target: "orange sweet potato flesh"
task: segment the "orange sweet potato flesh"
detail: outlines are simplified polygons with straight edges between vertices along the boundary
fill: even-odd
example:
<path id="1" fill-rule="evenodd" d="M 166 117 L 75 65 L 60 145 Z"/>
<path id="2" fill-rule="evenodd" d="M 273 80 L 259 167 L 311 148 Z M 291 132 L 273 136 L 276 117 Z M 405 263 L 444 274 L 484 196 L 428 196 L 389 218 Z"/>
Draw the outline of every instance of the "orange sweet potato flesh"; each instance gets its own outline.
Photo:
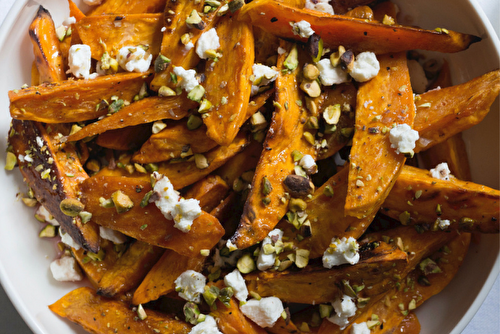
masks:
<path id="1" fill-rule="evenodd" d="M 374 2 L 374 0 L 332 0 L 330 3 L 334 10 L 334 13 L 338 15 L 343 14 L 347 12 L 352 8 L 353 8 L 366 5 L 372 2 Z"/>
<path id="2" fill-rule="evenodd" d="M 138 125 L 107 131 L 99 135 L 98 136 L 95 142 L 99 146 L 111 149 L 125 151 L 137 149 L 141 147 L 147 139 L 151 136 L 152 130 L 151 124 L 140 124 Z"/>
<path id="3" fill-rule="evenodd" d="M 122 333 L 123 332 L 153 334 L 157 333 L 170 334 L 188 334 L 192 326 L 182 321 L 178 320 L 173 316 L 162 314 L 158 312 L 150 310 L 146 310 L 147 318 L 144 320 L 135 320 L 137 313 L 127 303 L 120 301 L 107 299 L 96 294 L 94 290 L 88 287 L 82 287 L 70 292 L 53 304 L 49 306 L 50 310 L 58 315 L 78 324 L 91 333 L 104 334 Z"/>
<path id="4" fill-rule="evenodd" d="M 82 18 L 86 17 L 85 15 L 77 6 L 72 0 L 68 0 L 69 9 L 70 13 L 69 17 L 74 17 L 77 22 L 81 20 Z"/>
<path id="5" fill-rule="evenodd" d="M 247 120 L 247 111 L 251 90 L 250 77 L 253 72 L 252 67 L 254 63 L 254 41 L 252 27 L 249 23 L 238 20 L 237 16 L 227 14 L 220 21 L 216 28 L 220 43 L 219 51 L 223 56 L 216 62 L 207 66 L 205 70 L 206 79 L 204 85 L 206 91 L 205 98 L 214 105 L 203 122 L 207 127 L 207 135 L 220 145 L 228 145 L 233 141 L 243 123 Z M 226 98 L 226 103 L 221 102 L 222 98 Z"/>
<path id="6" fill-rule="evenodd" d="M 391 147 L 388 130 L 394 124 L 408 124 L 411 128 L 415 116 L 415 112 L 409 74 L 404 53 L 388 54 L 379 57 L 380 71 L 376 77 L 360 86 L 358 91 L 356 112 L 355 131 L 350 156 L 348 192 L 345 205 L 345 214 L 361 218 L 378 209 L 387 195 L 400 172 L 406 157 Z M 377 115 L 381 119 L 374 119 Z"/>
<path id="7" fill-rule="evenodd" d="M 40 6 L 36 15 L 29 28 L 29 35 L 32 43 L 35 56 L 35 60 L 39 73 L 41 83 L 46 82 L 51 83 L 66 80 L 66 75 L 64 71 L 64 66 L 61 51 L 60 53 L 59 41 L 56 34 L 54 23 L 50 14 L 43 6 Z"/>
<path id="8" fill-rule="evenodd" d="M 91 10 L 88 15 L 96 16 L 106 14 L 130 14 L 153 13 L 161 13 L 165 6 L 166 0 L 105 0 L 103 3 L 96 7 Z"/>
<path id="9" fill-rule="evenodd" d="M 419 334 L 421 330 L 421 326 L 419 321 L 417 315 L 412 312 L 410 312 L 401 322 L 395 330 L 395 333 L 415 334 Z"/>
<path id="10" fill-rule="evenodd" d="M 184 95 L 171 97 L 150 97 L 134 102 L 129 105 L 124 107 L 114 114 L 101 120 L 91 124 L 69 137 L 68 140 L 75 141 L 111 130 L 120 129 L 131 126 L 152 122 L 163 119 L 172 119 L 177 120 L 186 116 L 189 108 L 193 106 L 193 102 L 188 100 Z M 139 93 L 140 85 L 139 89 L 135 91 L 135 94 Z"/>
<path id="11" fill-rule="evenodd" d="M 201 271 L 206 258 L 199 254 L 192 256 L 183 256 L 171 250 L 166 250 L 162 256 L 155 265 L 154 265 L 134 292 L 132 302 L 134 305 L 143 304 L 157 299 L 175 290 L 175 286 L 174 282 L 184 271 L 188 270 Z"/>
<path id="12" fill-rule="evenodd" d="M 200 201 L 200 206 L 204 212 L 210 212 L 225 198 L 227 193 L 230 189 L 228 185 L 220 176 L 216 175 L 208 175 L 207 177 L 201 180 L 196 183 L 185 193 L 183 197 L 188 198 L 194 198 Z"/>
<path id="13" fill-rule="evenodd" d="M 405 166 L 397 181 L 383 205 L 382 213 L 396 219 L 404 212 L 408 212 L 410 217 L 408 223 L 413 224 L 426 224 L 432 226 L 437 218 L 450 221 L 450 229 L 458 229 L 464 231 L 475 231 L 485 233 L 498 233 L 500 229 L 500 191 L 471 182 L 463 181 L 453 177 L 448 181 L 433 178 L 428 171 L 409 166 Z M 441 214 L 437 214 L 437 204 L 441 209 Z"/>
<path id="14" fill-rule="evenodd" d="M 63 230 L 71 236 L 73 240 L 87 250 L 98 253 L 100 240 L 98 226 L 92 223 L 83 224 L 79 216 L 71 217 L 64 214 L 60 209 L 60 202 L 65 199 L 76 199 L 78 195 L 78 185 L 88 177 L 81 164 L 74 145 L 61 143 L 59 133 L 66 134 L 69 129 L 64 125 L 49 125 L 47 131 L 42 124 L 37 122 L 13 120 L 12 124 L 13 134 L 8 140 L 16 157 L 22 156 L 26 157 L 28 151 L 32 161 L 18 161 L 21 173 L 37 199 L 61 225 Z"/>
<path id="15" fill-rule="evenodd" d="M 160 258 L 165 250 L 162 248 L 153 246 L 141 241 L 137 241 L 130 245 L 126 252 L 118 259 L 114 265 L 105 272 L 98 285 L 97 294 L 110 298 L 133 289 L 137 287 L 149 271 Z"/>
<path id="16" fill-rule="evenodd" d="M 103 99 L 110 101 L 111 96 L 117 96 L 121 99 L 131 101 L 138 92 L 150 73 L 122 73 L 113 75 L 98 77 L 94 79 L 66 81 L 59 83 L 27 88 L 20 90 L 9 91 L 11 118 L 23 120 L 31 120 L 48 123 L 65 123 L 76 122 L 94 119 L 107 113 L 107 108 L 96 109 Z"/>
<path id="17" fill-rule="evenodd" d="M 100 60 L 104 52 L 108 52 L 111 57 L 115 58 L 119 51 L 123 47 L 135 47 L 141 45 L 147 45 L 150 53 L 154 55 L 158 54 L 160 50 L 161 38 L 162 34 L 161 29 L 163 25 L 163 18 L 162 14 L 128 14 L 119 16 L 115 15 L 89 16 L 80 20 L 75 26 L 82 41 L 82 43 L 90 46 L 93 59 Z"/>
<path id="18" fill-rule="evenodd" d="M 324 46 L 335 50 L 339 45 L 343 45 L 346 49 L 352 49 L 358 51 L 370 51 L 380 54 L 418 49 L 436 51 L 448 53 L 461 51 L 467 49 L 470 44 L 480 41 L 480 37 L 450 31 L 447 33 L 397 25 L 391 26 L 372 21 L 367 22 L 363 20 L 345 16 L 333 15 L 311 10 L 302 10 L 271 0 L 256 0 L 241 9 L 242 18 L 250 20 L 252 24 L 261 28 L 284 39 L 299 41 L 305 43 L 306 39 L 294 34 L 289 22 L 298 22 L 304 20 L 310 23 L 312 29 L 323 38 Z"/>
<path id="19" fill-rule="evenodd" d="M 321 303 L 328 303 L 335 299 L 337 295 L 343 291 L 342 280 L 348 280 L 351 285 L 360 285 L 372 286 L 372 288 L 363 290 L 361 294 L 365 297 L 375 296 L 388 290 L 394 283 L 393 275 L 403 272 L 407 264 L 407 255 L 396 247 L 381 242 L 377 248 L 368 247 L 360 251 L 360 261 L 354 265 L 344 265 L 328 269 L 324 268 L 321 263 L 309 264 L 304 269 L 297 271 L 286 270 L 281 272 L 271 271 L 266 271 L 245 275 L 248 290 L 258 293 L 262 297 L 274 296 L 279 298 L 283 301 L 289 302 L 310 304 Z M 382 272 L 388 272 L 391 274 L 381 275 Z"/>
<path id="20" fill-rule="evenodd" d="M 203 15 L 202 18 L 206 25 L 203 31 L 195 28 L 191 29 L 185 24 L 185 20 L 194 9 L 202 14 L 205 1 L 195 2 L 197 1 L 187 1 L 167 0 L 164 8 L 164 25 L 165 29 L 162 39 L 160 53 L 170 59 L 171 62 L 164 71 L 156 73 L 154 78 L 150 86 L 151 89 L 156 91 L 162 86 L 169 86 L 173 87 L 170 76 L 174 66 L 180 66 L 187 70 L 194 68 L 200 59 L 195 52 L 195 48 L 187 49 L 181 42 L 181 37 L 187 33 L 192 33 L 191 41 L 195 46 L 198 39 L 204 31 L 207 31 L 214 27 L 217 21 L 216 13 L 220 7 L 215 11 L 211 12 L 207 15 Z"/>
<path id="21" fill-rule="evenodd" d="M 293 72 L 287 73 L 281 71 L 287 52 L 280 55 L 278 61 L 278 69 L 279 73 L 275 83 L 276 95 L 275 101 L 282 107 L 276 107 L 271 124 L 264 143 L 264 147 L 252 183 L 252 187 L 245 206 L 238 229 L 230 241 L 239 248 L 246 248 L 262 240 L 272 230 L 287 211 L 288 203 L 286 199 L 283 181 L 286 177 L 291 174 L 295 166 L 291 154 L 293 150 L 299 150 L 303 155 L 309 154 L 316 157 L 316 149 L 303 138 L 304 124 L 307 119 L 307 110 L 294 102 L 303 99 L 303 94 L 299 87 L 299 81 L 297 77 L 304 62 L 305 55 L 299 50 L 300 65 Z M 262 190 L 264 176 L 270 182 L 272 189 L 268 195 L 263 195 Z M 290 52 L 292 45 L 284 42 L 280 45 Z M 267 205 L 262 202 L 265 197 L 271 200 Z"/>
<path id="22" fill-rule="evenodd" d="M 478 123 L 486 116 L 490 109 L 491 105 L 500 92 L 500 70 L 496 70 L 478 77 L 462 84 L 437 90 L 432 90 L 420 95 L 420 100 L 416 101 L 417 109 L 414 125 L 414 129 L 418 131 L 420 138 L 416 143 L 416 147 L 414 151 L 418 152 L 429 148 L 464 130 L 469 128 Z"/>
<path id="23" fill-rule="evenodd" d="M 153 202 L 142 209 L 140 204 L 145 194 L 151 190 L 150 182 L 136 178 L 101 176 L 99 177 L 91 177 L 82 183 L 80 189 L 82 193 L 81 200 L 86 206 L 87 210 L 93 214 L 92 221 L 102 226 L 117 230 L 138 240 L 160 247 L 171 249 L 182 255 L 189 256 L 195 256 L 203 249 L 211 249 L 225 232 L 216 218 L 202 211 L 202 215 L 195 219 L 190 231 L 185 233 L 174 227 L 173 221 L 167 220 Z M 131 199 L 134 205 L 129 211 L 120 214 L 113 208 L 104 208 L 100 206 L 99 201 L 100 196 L 109 199 L 113 192 L 120 190 Z"/>
<path id="24" fill-rule="evenodd" d="M 234 298 L 231 298 L 229 307 L 228 307 L 218 300 L 215 304 L 216 308 L 211 310 L 211 313 L 218 322 L 219 330 L 224 334 L 239 334 L 243 333 L 248 334 L 263 334 L 267 333 L 264 329 L 260 327 L 244 316 L 244 315 L 239 308 L 239 301 Z"/>

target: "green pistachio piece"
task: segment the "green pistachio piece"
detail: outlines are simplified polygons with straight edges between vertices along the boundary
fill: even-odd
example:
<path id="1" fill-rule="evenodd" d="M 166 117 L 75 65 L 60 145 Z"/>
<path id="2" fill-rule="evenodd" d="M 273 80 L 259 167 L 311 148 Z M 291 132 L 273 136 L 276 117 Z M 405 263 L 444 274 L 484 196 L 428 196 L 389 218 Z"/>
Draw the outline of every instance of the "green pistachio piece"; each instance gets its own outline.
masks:
<path id="1" fill-rule="evenodd" d="M 7 152 L 6 159 L 6 161 L 4 169 L 7 170 L 13 170 L 15 166 L 17 163 L 17 159 L 14 153 L 10 152 Z"/>
<path id="2" fill-rule="evenodd" d="M 288 55 L 283 64 L 285 68 L 291 71 L 295 70 L 298 66 L 299 62 L 298 57 L 298 51 L 297 46 L 298 45 L 294 44 L 291 50 Z"/>
<path id="3" fill-rule="evenodd" d="M 197 85 L 188 93 L 187 97 L 192 100 L 196 102 L 200 102 L 202 99 L 205 93 L 205 90 L 203 86 L 199 85 Z"/>
<path id="4" fill-rule="evenodd" d="M 66 215 L 72 217 L 76 217 L 84 208 L 85 207 L 83 203 L 76 199 L 67 198 L 67 199 L 62 200 L 60 204 L 60 210 Z"/>
<path id="5" fill-rule="evenodd" d="M 116 209 L 117 213 L 124 213 L 130 210 L 134 205 L 134 204 L 128 195 L 124 194 L 122 191 L 118 190 L 111 195 L 111 199 Z"/>

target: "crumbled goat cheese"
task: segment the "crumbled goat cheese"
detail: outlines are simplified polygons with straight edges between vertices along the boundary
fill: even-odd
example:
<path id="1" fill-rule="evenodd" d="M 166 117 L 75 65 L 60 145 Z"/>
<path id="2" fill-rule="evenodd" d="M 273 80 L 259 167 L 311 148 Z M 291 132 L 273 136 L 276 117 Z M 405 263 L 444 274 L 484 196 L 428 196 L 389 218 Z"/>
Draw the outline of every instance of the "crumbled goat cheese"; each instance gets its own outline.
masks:
<path id="1" fill-rule="evenodd" d="M 309 38 L 309 36 L 313 35 L 314 31 L 311 27 L 310 23 L 306 21 L 302 20 L 302 21 L 297 22 L 292 25 L 292 28 L 294 35 L 298 35 L 303 38 Z"/>
<path id="2" fill-rule="evenodd" d="M 179 193 L 174 188 L 169 179 L 165 176 L 154 171 L 153 176 L 156 180 L 156 182 L 153 190 L 159 194 L 159 199 L 155 201 L 155 204 L 160 210 L 166 219 L 174 220 L 174 227 L 186 233 L 190 230 L 194 220 L 201 215 L 202 211 L 198 200 L 194 199 L 187 199 L 180 198 Z"/>
<path id="3" fill-rule="evenodd" d="M 219 38 L 215 28 L 212 28 L 206 32 L 202 33 L 197 42 L 196 48 L 196 52 L 198 56 L 202 59 L 208 59 L 209 55 L 206 52 L 209 50 L 216 50 L 220 47 Z"/>
<path id="4" fill-rule="evenodd" d="M 413 154 L 413 149 L 416 147 L 415 142 L 419 139 L 419 135 L 417 131 L 413 130 L 409 125 L 405 124 L 399 124 L 390 130 L 389 136 L 392 148 L 396 149 L 397 153 L 409 154 Z"/>
<path id="5" fill-rule="evenodd" d="M 378 73 L 380 69 L 380 65 L 374 52 L 362 52 L 356 56 L 356 58 L 354 62 L 353 67 L 350 73 L 351 77 L 355 80 L 359 82 L 364 82 L 369 80 L 375 77 Z"/>
<path id="6" fill-rule="evenodd" d="M 450 225 L 450 220 L 444 220 L 438 217 L 436 220 L 436 222 L 438 226 L 441 230 L 443 230 L 447 229 Z"/>
<path id="7" fill-rule="evenodd" d="M 287 51 L 283 48 L 282 47 L 278 47 L 277 50 L 278 54 L 281 55 L 285 53 Z"/>
<path id="8" fill-rule="evenodd" d="M 314 159 L 311 155 L 304 155 L 299 162 L 299 165 L 305 170 L 307 174 L 314 174 L 318 172 L 318 167 Z"/>
<path id="9" fill-rule="evenodd" d="M 451 172 L 447 163 L 443 161 L 443 163 L 438 164 L 435 168 L 430 170 L 431 176 L 438 179 L 447 181 L 450 180 Z"/>
<path id="10" fill-rule="evenodd" d="M 228 251 L 232 252 L 238 249 L 236 245 L 235 245 L 229 240 L 227 240 L 226 245 L 226 247 L 230 250 Z"/>
<path id="11" fill-rule="evenodd" d="M 76 260 L 72 257 L 68 256 L 65 256 L 61 258 L 54 261 L 50 264 L 50 269 L 55 280 L 60 281 L 79 281 L 83 279 L 83 276 L 77 264 Z"/>
<path id="12" fill-rule="evenodd" d="M 40 146 L 40 148 L 44 146 L 44 142 L 42 138 L 38 136 L 36 138 L 36 142 L 38 146 L 39 148 Z"/>
<path id="13" fill-rule="evenodd" d="M 358 252 L 359 246 L 355 239 L 352 236 L 347 239 L 344 237 L 341 239 L 333 238 L 329 247 L 324 253 L 322 259 L 324 267 L 330 269 L 334 266 L 336 266 L 348 263 L 352 265 L 358 263 L 360 256 Z"/>
<path id="14" fill-rule="evenodd" d="M 192 49 L 194 46 L 195 45 L 191 42 L 190 42 L 185 45 L 185 49 L 188 51 Z"/>
<path id="15" fill-rule="evenodd" d="M 343 330 L 347 326 L 349 322 L 348 318 L 354 316 L 356 312 L 357 308 L 352 298 L 347 295 L 343 295 L 343 297 L 339 298 L 332 302 L 332 305 L 335 311 L 335 314 L 327 318 L 327 320 L 339 326 Z"/>
<path id="16" fill-rule="evenodd" d="M 189 333 L 190 334 L 222 334 L 218 329 L 217 324 L 214 318 L 210 315 L 206 315 L 206 317 L 204 321 L 200 323 L 193 327 Z"/>
<path id="17" fill-rule="evenodd" d="M 351 329 L 350 334 L 370 334 L 370 330 L 366 322 L 361 322 L 363 323 L 353 323 Z"/>
<path id="18" fill-rule="evenodd" d="M 115 244 L 121 244 L 127 241 L 127 237 L 125 235 L 118 231 L 116 231 L 112 229 L 101 226 L 99 228 L 101 238 L 108 240 L 114 243 Z"/>
<path id="19" fill-rule="evenodd" d="M 103 0 L 83 0 L 84 3 L 91 6 L 97 5 L 101 4 Z"/>
<path id="20" fill-rule="evenodd" d="M 316 63 L 320 73 L 319 75 L 322 85 L 327 86 L 331 86 L 335 84 L 341 84 L 349 81 L 349 75 L 339 67 L 333 67 L 329 58 L 325 58 Z"/>
<path id="21" fill-rule="evenodd" d="M 179 83 L 181 88 L 185 90 L 188 93 L 195 87 L 199 85 L 199 83 L 196 77 L 196 71 L 192 69 L 188 70 L 186 70 L 182 67 L 178 66 L 180 67 L 174 67 L 173 71 L 177 78 L 182 80 Z"/>
<path id="22" fill-rule="evenodd" d="M 346 163 L 346 159 L 345 161 L 340 155 L 338 151 L 337 153 L 335 153 L 334 157 L 334 161 L 337 166 L 342 166 Z"/>
<path id="23" fill-rule="evenodd" d="M 69 52 L 68 60 L 69 64 L 69 69 L 66 73 L 71 73 L 77 78 L 89 79 L 90 74 L 91 60 L 91 51 L 90 46 L 83 44 L 75 44 L 70 47 Z"/>
<path id="24" fill-rule="evenodd" d="M 76 249 L 74 250 L 78 250 L 82 247 L 77 243 L 76 243 L 68 233 L 63 233 L 62 229 L 59 229 L 59 233 L 61 237 L 61 242 L 70 247 Z"/>
<path id="25" fill-rule="evenodd" d="M 188 270 L 184 272 L 174 281 L 175 285 L 175 289 L 179 294 L 180 297 L 186 300 L 198 303 L 201 301 L 200 296 L 204 292 L 204 288 L 206 284 L 206 277 L 202 274 L 193 270 Z"/>
<path id="26" fill-rule="evenodd" d="M 267 269 L 273 266 L 275 262 L 276 257 L 276 253 L 265 254 L 264 250 L 264 246 L 268 244 L 273 244 L 273 239 L 281 240 L 284 234 L 282 230 L 278 229 L 274 229 L 266 236 L 262 242 L 262 244 L 257 261 L 257 268 L 262 271 Z"/>
<path id="27" fill-rule="evenodd" d="M 42 218 L 48 223 L 55 226 L 59 226 L 60 225 L 58 221 L 53 217 L 43 205 L 40 205 L 35 214 Z"/>
<path id="28" fill-rule="evenodd" d="M 247 289 L 245 281 L 238 269 L 235 269 L 235 270 L 228 274 L 224 277 L 224 282 L 226 286 L 230 286 L 234 291 L 234 294 L 237 299 L 241 301 L 246 301 L 248 296 L 248 289 Z"/>
<path id="29" fill-rule="evenodd" d="M 333 7 L 329 4 L 329 0 L 306 0 L 305 7 L 307 9 L 309 9 L 317 11 L 326 13 L 331 14 L 333 15 L 334 13 Z"/>
<path id="30" fill-rule="evenodd" d="M 411 85 L 413 92 L 417 94 L 421 94 L 425 92 L 428 84 L 428 80 L 425 74 L 424 70 L 422 66 L 418 61 L 414 60 L 408 60 L 407 64 L 408 66 L 410 78 Z"/>
<path id="31" fill-rule="evenodd" d="M 254 64 L 252 67 L 254 80 L 253 78 L 252 83 L 252 90 L 251 94 L 254 95 L 258 93 L 259 87 L 265 86 L 276 80 L 277 76 L 278 76 L 278 72 L 270 67 L 260 64 Z M 279 48 L 278 51 L 279 53 Z"/>
<path id="32" fill-rule="evenodd" d="M 71 25 L 76 23 L 76 21 L 75 17 L 69 17 L 65 19 L 62 24 L 67 27 Z"/>
<path id="33" fill-rule="evenodd" d="M 142 73 L 148 71 L 152 61 L 152 54 L 147 55 L 146 51 L 140 47 L 136 47 L 126 46 L 121 48 L 117 55 L 117 60 L 121 68 L 129 72 L 135 72 Z"/>
<path id="34" fill-rule="evenodd" d="M 219 242 L 219 246 L 220 247 L 215 249 L 214 254 L 212 258 L 214 262 L 214 266 L 221 267 L 235 267 L 237 263 L 237 261 L 242 255 L 242 251 L 240 250 L 231 251 L 229 255 L 230 256 L 221 256 L 220 253 L 220 249 L 218 248 L 225 246 L 227 242 L 221 239 Z"/>
<path id="35" fill-rule="evenodd" d="M 266 298 L 261 298 L 260 300 L 252 299 L 248 301 L 243 305 L 239 307 L 243 314 L 253 321 L 258 325 L 263 328 L 268 327 L 272 327 L 276 322 L 279 318 L 284 309 L 282 303 L 280 299 L 276 297 L 268 297 Z"/>

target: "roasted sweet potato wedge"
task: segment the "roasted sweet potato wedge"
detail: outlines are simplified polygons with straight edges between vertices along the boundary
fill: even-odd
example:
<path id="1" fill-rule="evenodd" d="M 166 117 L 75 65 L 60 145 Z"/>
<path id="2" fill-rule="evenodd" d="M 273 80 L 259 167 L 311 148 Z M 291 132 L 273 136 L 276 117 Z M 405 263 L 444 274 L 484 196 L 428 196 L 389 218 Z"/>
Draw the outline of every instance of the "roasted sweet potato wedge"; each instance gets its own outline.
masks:
<path id="1" fill-rule="evenodd" d="M 228 306 L 219 301 L 215 302 L 215 309 L 211 310 L 211 314 L 217 319 L 220 331 L 224 334 L 239 334 L 243 333 L 248 334 L 263 334 L 267 333 L 264 329 L 260 327 L 243 315 L 239 308 L 239 302 L 235 298 L 231 298 Z"/>
<path id="2" fill-rule="evenodd" d="M 103 3 L 92 9 L 88 15 L 97 16 L 105 14 L 120 14 L 161 13 L 165 6 L 166 0 L 104 0 Z"/>
<path id="3" fill-rule="evenodd" d="M 389 192 L 405 161 L 405 156 L 392 148 L 389 136 L 389 130 L 393 124 L 406 124 L 412 127 L 415 115 L 412 92 L 405 53 L 383 55 L 379 57 L 380 70 L 377 76 L 359 87 L 357 99 L 355 130 L 350 156 L 348 193 L 345 204 L 345 214 L 361 218 L 378 209 Z"/>
<path id="4" fill-rule="evenodd" d="M 66 81 L 60 83 L 26 88 L 27 89 L 9 91 L 10 107 L 11 116 L 15 119 L 36 121 L 48 123 L 66 123 L 83 121 L 97 118 L 108 113 L 108 108 L 98 108 L 103 100 L 110 101 L 111 96 L 117 96 L 121 99 L 131 101 L 138 92 L 150 73 L 120 73 L 114 75 L 104 76 L 93 79 Z"/>
<path id="5" fill-rule="evenodd" d="M 99 135 L 98 136 L 95 142 L 99 146 L 115 150 L 126 151 L 140 148 L 147 140 L 151 136 L 152 130 L 151 124 L 138 124 L 140 125 L 131 126 L 123 128 L 112 130 L 107 131 Z"/>
<path id="6" fill-rule="evenodd" d="M 416 314 L 412 312 L 410 312 L 401 322 L 395 330 L 396 333 L 419 334 L 421 330 L 421 326 L 418 318 Z"/>
<path id="7" fill-rule="evenodd" d="M 229 187 L 225 181 L 221 177 L 217 175 L 208 175 L 208 176 L 194 184 L 184 195 L 185 198 L 194 198 L 200 201 L 200 206 L 204 212 L 210 212 L 225 198 L 228 191 L 229 191 Z"/>
<path id="8" fill-rule="evenodd" d="M 70 13 L 70 17 L 74 17 L 77 22 L 83 18 L 86 17 L 84 13 L 80 10 L 72 0 L 68 0 L 69 9 Z"/>
<path id="9" fill-rule="evenodd" d="M 173 316 L 166 315 L 150 310 L 146 310 L 147 318 L 144 320 L 136 320 L 137 312 L 131 309 L 127 303 L 119 301 L 107 299 L 96 294 L 91 288 L 83 287 L 70 292 L 53 304 L 49 306 L 50 310 L 58 315 L 78 324 L 91 333 L 97 333 L 108 334 L 124 332 L 153 334 L 157 333 L 170 334 L 188 334 L 192 326 L 182 321 L 178 320 Z"/>
<path id="10" fill-rule="evenodd" d="M 87 250 L 98 253 L 100 241 L 98 226 L 91 222 L 84 224 L 78 214 L 74 217 L 64 214 L 59 207 L 62 200 L 69 199 L 76 200 L 78 196 L 78 185 L 88 177 L 81 164 L 73 144 L 61 142 L 61 138 L 70 130 L 66 125 L 49 125 L 46 130 L 42 123 L 27 121 L 13 120 L 11 134 L 9 141 L 18 160 L 20 170 L 27 183 L 34 193 L 36 198 L 62 226 L 63 231 L 69 234 L 73 240 Z"/>
<path id="11" fill-rule="evenodd" d="M 340 44 L 347 49 L 370 51 L 380 54 L 418 49 L 450 53 L 464 50 L 468 48 L 470 44 L 480 41 L 479 37 L 446 30 L 435 31 L 397 25 L 386 25 L 377 22 L 337 15 L 332 15 L 310 10 L 301 10 L 285 4 L 271 0 L 257 0 L 244 7 L 241 13 L 242 19 L 249 19 L 252 24 L 261 28 L 284 39 L 299 41 L 305 43 L 306 39 L 294 34 L 290 23 L 298 22 L 304 20 L 310 23 L 312 29 L 321 35 L 325 46 L 335 50 Z"/>
<path id="12" fill-rule="evenodd" d="M 141 241 L 137 241 L 132 243 L 123 255 L 118 259 L 114 265 L 105 272 L 98 284 L 97 294 L 110 298 L 133 289 L 137 287 L 149 271 L 160 258 L 165 250 L 162 248 L 153 246 Z"/>
<path id="13" fill-rule="evenodd" d="M 39 72 L 41 83 L 46 82 L 51 83 L 66 80 L 65 68 L 60 50 L 59 44 L 54 23 L 50 14 L 43 6 L 40 6 L 36 15 L 29 28 L 29 34 L 33 47 L 36 65 Z"/>
<path id="14" fill-rule="evenodd" d="M 160 31 L 163 25 L 163 14 L 129 14 L 127 15 L 111 15 L 89 16 L 81 19 L 75 26 L 83 43 L 90 46 L 93 59 L 100 60 L 104 52 L 108 52 L 109 56 L 114 58 L 122 47 L 136 47 L 142 45 L 148 47 L 148 52 L 154 55 L 159 54 L 162 34 Z"/>
<path id="15" fill-rule="evenodd" d="M 500 191 L 481 185 L 451 177 L 449 181 L 433 178 L 429 171 L 409 166 L 405 166 L 397 181 L 383 205 L 381 212 L 395 219 L 399 219 L 405 224 L 425 224 L 434 229 L 438 229 L 439 220 L 449 220 L 449 228 L 464 231 L 475 231 L 485 233 L 498 233 L 500 229 Z"/>
<path id="16" fill-rule="evenodd" d="M 214 217 L 204 212 L 195 220 L 189 232 L 185 233 L 175 228 L 173 222 L 164 218 L 161 212 L 153 203 L 142 208 L 140 204 L 147 192 L 151 190 L 150 182 L 136 178 L 118 177 L 107 177 L 101 176 L 89 178 L 81 184 L 81 200 L 86 206 L 86 210 L 92 213 L 92 220 L 99 225 L 117 230 L 138 240 L 157 246 L 171 249 L 182 255 L 189 256 L 198 255 L 201 249 L 211 249 L 224 233 L 224 229 Z M 109 199 L 114 192 L 120 190 L 130 198 L 134 205 L 128 212 L 118 214 L 116 208 L 104 208 L 100 205 L 99 198 Z"/>
<path id="17" fill-rule="evenodd" d="M 375 1 L 371 0 L 332 0 L 330 3 L 334 10 L 334 14 L 340 15 L 345 13 L 354 8 L 359 6 L 363 6 L 371 3 Z"/>

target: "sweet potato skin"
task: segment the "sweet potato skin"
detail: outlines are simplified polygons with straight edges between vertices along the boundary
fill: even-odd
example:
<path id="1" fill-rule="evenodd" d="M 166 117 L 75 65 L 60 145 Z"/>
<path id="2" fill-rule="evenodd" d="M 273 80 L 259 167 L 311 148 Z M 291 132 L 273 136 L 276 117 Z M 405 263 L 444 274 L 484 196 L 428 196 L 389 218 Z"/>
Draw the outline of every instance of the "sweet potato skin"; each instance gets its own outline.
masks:
<path id="1" fill-rule="evenodd" d="M 78 324 L 91 333 L 110 334 L 124 332 L 153 334 L 157 333 L 170 334 L 188 334 L 192 326 L 171 316 L 162 314 L 151 310 L 147 310 L 147 319 L 140 321 L 133 320 L 138 315 L 126 303 L 119 301 L 107 299 L 96 294 L 95 291 L 87 287 L 83 287 L 70 292 L 49 307 L 51 311 Z"/>

